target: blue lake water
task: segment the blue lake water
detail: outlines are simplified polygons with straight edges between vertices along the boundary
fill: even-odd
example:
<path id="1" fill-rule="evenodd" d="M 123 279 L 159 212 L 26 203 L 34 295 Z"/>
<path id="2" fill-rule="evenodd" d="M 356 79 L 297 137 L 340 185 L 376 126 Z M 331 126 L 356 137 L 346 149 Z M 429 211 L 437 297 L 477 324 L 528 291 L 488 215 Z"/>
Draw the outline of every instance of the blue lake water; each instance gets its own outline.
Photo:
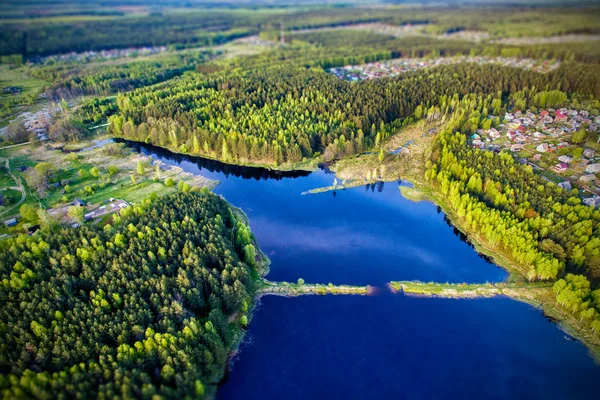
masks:
<path id="1" fill-rule="evenodd" d="M 334 176 L 324 171 L 309 173 L 279 173 L 224 165 L 217 162 L 181 156 L 149 146 L 134 145 L 137 150 L 190 172 L 222 181 L 215 191 L 246 212 L 261 248 L 273 261 L 267 279 L 295 281 L 301 276 L 306 282 L 371 285 L 379 288 L 379 294 L 367 297 L 352 296 L 287 298 L 277 297 L 264 298 L 250 325 L 249 333 L 218 395 L 218 399 L 373 398 L 393 397 L 408 398 L 587 398 L 600 391 L 600 367 L 593 362 L 583 345 L 570 339 L 535 308 L 507 299 L 460 300 L 409 298 L 385 293 L 385 284 L 391 280 L 413 280 L 447 282 L 475 282 L 500 281 L 506 278 L 506 272 L 477 254 L 469 243 L 447 222 L 443 213 L 431 202 L 410 202 L 401 196 L 396 182 L 312 195 L 300 195 L 304 191 L 333 184 Z"/>
<path id="2" fill-rule="evenodd" d="M 482 258 L 447 225 L 444 214 L 431 202 L 412 202 L 403 198 L 400 193 L 398 183 L 388 183 L 319 194 L 301 195 L 304 191 L 333 184 L 334 176 L 323 171 L 293 177 L 259 170 L 253 176 L 251 170 L 199 159 L 183 157 L 151 147 L 141 146 L 140 150 L 164 162 L 182 167 L 186 171 L 221 181 L 215 191 L 225 197 L 230 203 L 243 209 L 250 218 L 250 224 L 261 248 L 272 259 L 272 267 L 267 279 L 293 281 L 302 278 L 307 282 L 382 286 L 391 280 L 411 280 L 453 282 L 475 282 L 500 281 L 506 278 L 507 272 Z"/>
<path id="3" fill-rule="evenodd" d="M 527 305 L 503 298 L 471 300 L 413 298 L 390 294 L 365 297 L 353 296 L 300 297 L 296 298 L 265 297 L 251 322 L 246 341 L 234 362 L 232 371 L 218 393 L 218 399 L 384 399 L 595 399 L 600 390 L 600 368 L 594 364 L 581 344 L 567 340 L 564 334 L 538 312 Z"/>

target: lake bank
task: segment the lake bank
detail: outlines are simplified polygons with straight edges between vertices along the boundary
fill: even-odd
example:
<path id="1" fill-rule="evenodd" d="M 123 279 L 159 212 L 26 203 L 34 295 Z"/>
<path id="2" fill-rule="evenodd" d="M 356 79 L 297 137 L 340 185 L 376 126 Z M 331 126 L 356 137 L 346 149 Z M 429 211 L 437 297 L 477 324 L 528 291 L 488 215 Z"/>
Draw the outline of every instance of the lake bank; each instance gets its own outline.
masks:
<path id="1" fill-rule="evenodd" d="M 373 334 L 387 351 L 402 348 L 397 332 L 415 337 L 415 342 L 403 349 L 398 356 L 385 362 L 386 369 L 404 371 L 405 360 L 423 360 L 422 352 L 435 348 L 435 362 L 455 367 L 481 354 L 477 371 L 483 368 L 488 372 L 480 380 L 491 385 L 496 371 L 507 369 L 489 355 L 503 347 L 501 354 L 518 376 L 528 375 L 547 386 L 559 380 L 546 378 L 558 371 L 564 371 L 564 365 L 552 364 L 555 354 L 568 354 L 574 365 L 592 369 L 581 382 L 589 385 L 596 370 L 583 345 L 565 338 L 564 333 L 544 318 L 541 312 L 517 302 L 499 297 L 458 302 L 450 299 L 414 299 L 408 303 L 405 296 L 393 296 L 382 289 L 377 296 L 347 295 L 316 296 L 321 285 L 310 285 L 307 293 L 297 294 L 291 284 L 282 293 L 262 296 L 248 315 L 251 321 L 238 349 L 233 352 L 232 370 L 216 396 L 226 399 L 236 398 L 234 393 L 243 393 L 246 398 L 264 398 L 266 392 L 253 390 L 256 386 L 269 388 L 268 394 L 279 396 L 299 388 L 286 386 L 306 378 L 305 385 L 315 387 L 306 360 L 331 359 L 332 373 L 352 360 L 341 361 L 357 350 L 357 357 L 372 356 L 375 363 L 382 355 L 375 342 L 370 341 L 357 348 L 345 345 L 336 350 L 317 349 L 309 345 L 323 341 L 330 343 L 323 335 L 330 323 L 332 339 L 347 334 L 355 338 L 371 323 L 378 328 Z M 144 145 L 138 150 L 163 162 L 181 167 L 184 171 L 205 176 L 221 182 L 214 190 L 246 213 L 261 250 L 273 261 L 267 277 L 270 281 L 296 282 L 301 276 L 308 282 L 331 282 L 335 286 L 361 286 L 368 284 L 381 287 L 392 280 L 410 280 L 477 283 L 507 280 L 507 272 L 478 255 L 460 232 L 450 227 L 441 209 L 431 202 L 412 202 L 401 196 L 397 183 L 383 182 L 308 196 L 300 195 L 313 188 L 330 186 L 335 177 L 328 169 L 309 173 L 287 173 L 239 167 L 176 154 Z M 431 337 L 431 329 L 439 329 L 439 324 L 445 324 L 456 333 L 456 344 L 464 354 L 458 360 L 450 357 L 447 339 Z M 372 321 L 373 313 L 388 324 L 393 321 L 394 328 L 387 341 L 377 335 L 386 323 Z M 544 372 L 531 374 L 523 369 L 523 357 L 536 360 L 534 370 L 546 365 Z M 309 326 L 312 330 L 306 333 L 306 347 L 294 344 L 295 335 Z M 372 388 L 365 384 L 363 395 L 387 395 L 385 388 Z M 287 357 L 277 359 L 282 350 L 274 344 L 282 336 L 282 346 L 295 350 Z M 407 322 L 407 315 L 426 325 L 412 326 L 415 322 Z M 343 381 L 332 377 L 331 381 L 343 388 Z M 294 379 L 283 379 L 289 373 L 294 373 Z M 353 381 L 361 381 L 359 376 L 351 375 Z M 534 326 L 536 333 L 524 333 Z M 480 308 L 488 309 L 483 315 L 478 312 Z M 341 390 L 347 396 L 356 392 Z M 541 336 L 548 338 L 542 347 Z M 483 343 L 473 337 L 485 337 Z M 353 322 L 362 328 L 355 331 Z M 405 304 L 412 304 L 409 310 L 404 309 Z M 457 387 L 466 388 L 455 380 Z M 583 393 L 572 397 L 584 398 Z M 371 364 L 365 371 L 374 370 Z M 311 309 L 303 309 L 309 302 Z"/>
<path id="2" fill-rule="evenodd" d="M 241 161 L 232 159 L 224 160 L 204 154 L 198 154 L 174 150 L 168 147 L 155 144 L 151 144 L 134 140 L 130 138 L 125 138 L 112 135 L 116 140 L 133 143 L 137 143 L 139 145 L 150 145 L 178 155 L 200 158 L 233 166 L 264 169 L 272 171 L 291 172 L 302 171 L 311 172 L 317 170 L 319 165 L 323 160 L 319 157 L 308 159 L 295 163 L 290 163 L 288 162 L 280 164 L 260 162 L 254 162 L 249 160 Z"/>

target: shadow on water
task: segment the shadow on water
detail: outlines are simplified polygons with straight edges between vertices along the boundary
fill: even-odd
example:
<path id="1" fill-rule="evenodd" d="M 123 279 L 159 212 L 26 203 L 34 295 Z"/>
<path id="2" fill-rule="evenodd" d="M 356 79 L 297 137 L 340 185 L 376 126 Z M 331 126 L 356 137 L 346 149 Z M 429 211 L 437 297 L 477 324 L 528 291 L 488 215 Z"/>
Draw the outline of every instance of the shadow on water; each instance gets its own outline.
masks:
<path id="1" fill-rule="evenodd" d="M 489 264 L 495 264 L 492 258 L 488 256 L 477 251 L 475 247 L 470 240 L 467 235 L 466 235 L 453 225 L 451 221 L 439 206 L 437 205 L 436 210 L 438 214 L 443 214 L 443 219 L 446 224 L 451 228 L 455 236 L 456 236 L 463 242 L 467 244 L 470 248 L 474 249 L 477 254 Z"/>
<path id="2" fill-rule="evenodd" d="M 156 146 L 120 139 L 115 139 L 115 141 L 122 143 L 131 148 L 135 151 L 145 155 L 150 155 L 155 154 L 165 159 L 179 163 L 186 161 L 193 163 L 201 170 L 206 170 L 212 173 L 217 173 L 222 174 L 226 177 L 232 176 L 244 179 L 267 180 L 271 179 L 276 180 L 280 180 L 286 178 L 292 178 L 305 177 L 311 174 L 311 171 L 279 171 L 258 167 L 250 167 L 227 164 L 218 161 L 195 156 L 178 154 Z"/>

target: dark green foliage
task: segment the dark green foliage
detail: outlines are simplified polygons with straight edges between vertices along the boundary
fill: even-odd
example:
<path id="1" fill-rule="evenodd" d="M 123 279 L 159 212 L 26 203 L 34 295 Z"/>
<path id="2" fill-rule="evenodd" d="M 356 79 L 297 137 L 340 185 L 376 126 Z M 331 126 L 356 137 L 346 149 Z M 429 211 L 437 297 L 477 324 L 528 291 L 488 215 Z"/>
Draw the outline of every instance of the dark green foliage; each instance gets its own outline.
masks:
<path id="1" fill-rule="evenodd" d="M 55 82 L 46 92 L 50 98 L 66 98 L 83 94 L 107 95 L 114 93 L 127 91 L 140 87 L 156 84 L 180 75 L 187 71 L 194 70 L 196 66 L 211 58 L 214 53 L 209 50 L 205 51 L 171 55 L 165 55 L 149 61 L 135 61 L 116 65 L 102 64 L 92 67 L 80 64 L 58 63 L 57 65 L 43 66 L 31 69 L 32 75 L 45 80 Z"/>
<path id="2" fill-rule="evenodd" d="M 203 385 L 216 383 L 221 377 L 230 348 L 236 338 L 237 322 L 229 322 L 228 317 L 240 311 L 252 292 L 251 267 L 241 261 L 247 252 L 231 240 L 237 224 L 227 203 L 217 196 L 207 192 L 170 195 L 149 204 L 125 210 L 121 218 L 117 217 L 114 226 L 85 225 L 76 229 L 64 229 L 59 232 L 44 232 L 33 237 L 22 236 L 2 242 L 0 264 L 0 388 L 3 397 L 44 398 L 87 396 L 149 398 L 155 394 L 175 399 L 203 392 Z"/>
<path id="3" fill-rule="evenodd" d="M 568 88 L 572 92 L 600 95 L 599 82 L 590 74 L 579 74 L 583 68 L 576 65 L 564 66 L 549 74 L 544 74 L 496 65 L 462 64 L 406 74 L 394 79 L 381 79 L 352 83 L 341 80 L 317 68 L 281 67 L 206 75 L 194 74 L 153 87 L 118 96 L 119 113 L 111 118 L 111 130 L 116 135 L 130 140 L 144 141 L 183 153 L 196 154 L 229 162 L 293 163 L 322 152 L 327 160 L 352 154 L 379 144 L 400 126 L 405 119 L 413 116 L 418 106 L 426 110 L 438 105 L 442 96 L 458 96 L 457 100 L 471 93 L 483 95 L 500 93 L 502 99 L 525 88 Z"/>
<path id="4" fill-rule="evenodd" d="M 110 17 L 78 20 L 38 21 L 22 23 L 4 22 L 0 31 L 0 54 L 23 54 L 24 33 L 26 36 L 26 50 L 28 57 L 49 55 L 63 53 L 105 49 L 165 45 L 175 44 L 182 47 L 218 45 L 239 37 L 255 33 L 256 29 L 252 25 L 252 16 L 246 17 L 240 13 L 214 12 L 177 13 L 162 15 L 135 16 L 126 18 Z"/>

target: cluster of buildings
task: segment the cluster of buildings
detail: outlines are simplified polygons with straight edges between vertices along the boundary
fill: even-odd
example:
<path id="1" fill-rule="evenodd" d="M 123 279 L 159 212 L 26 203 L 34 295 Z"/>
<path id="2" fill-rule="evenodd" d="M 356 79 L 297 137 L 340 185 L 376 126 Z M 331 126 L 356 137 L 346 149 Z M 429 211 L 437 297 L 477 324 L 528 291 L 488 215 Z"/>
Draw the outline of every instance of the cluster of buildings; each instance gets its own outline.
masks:
<path id="1" fill-rule="evenodd" d="M 51 116 L 47 106 L 35 112 L 27 112 L 22 114 L 23 118 L 23 123 L 26 129 L 30 132 L 34 133 L 38 140 L 48 140 L 48 129 L 50 124 Z"/>
<path id="2" fill-rule="evenodd" d="M 543 110 L 535 113 L 530 111 L 523 112 L 517 111 L 506 114 L 502 124 L 486 130 L 480 129 L 471 136 L 471 145 L 477 148 L 496 151 L 507 150 L 517 154 L 521 163 L 530 165 L 538 171 L 546 169 L 555 174 L 558 185 L 567 190 L 571 190 L 575 182 L 594 196 L 584 198 L 584 203 L 595 206 L 600 205 L 600 187 L 596 186 L 597 175 L 600 171 L 600 158 L 595 149 L 572 143 L 572 136 L 583 128 L 589 133 L 600 132 L 600 116 L 593 116 L 586 110 L 578 110 L 563 108 Z"/>
<path id="3" fill-rule="evenodd" d="M 92 208 L 85 201 L 78 198 L 75 198 L 71 203 L 61 206 L 47 209 L 48 214 L 58 218 L 66 222 L 73 223 L 67 215 L 69 207 L 76 206 L 85 208 L 84 221 L 89 221 L 96 220 L 106 215 L 116 213 L 120 215 L 121 210 L 129 206 L 130 204 L 124 200 L 111 198 Z"/>
<path id="4" fill-rule="evenodd" d="M 42 57 L 32 60 L 33 63 L 38 64 L 49 64 L 57 62 L 88 62 L 94 60 L 104 60 L 142 55 L 149 55 L 163 52 L 167 50 L 167 47 L 163 46 L 148 46 L 148 47 L 113 49 L 94 51 L 87 51 L 79 53 L 73 52 Z"/>
<path id="5" fill-rule="evenodd" d="M 388 77 L 393 77 L 407 72 L 444 65 L 463 63 L 492 64 L 492 63 L 541 72 L 548 72 L 559 67 L 560 63 L 551 61 L 540 60 L 497 57 L 488 57 L 461 56 L 457 57 L 442 57 L 429 59 L 423 58 L 414 59 L 410 58 L 403 58 L 360 65 L 332 68 L 328 71 L 341 79 L 352 81 L 358 81 Z"/>
<path id="6" fill-rule="evenodd" d="M 23 87 L 21 86 L 8 86 L 2 88 L 2 94 L 5 95 L 11 95 L 15 96 L 20 95 L 23 89 Z"/>

